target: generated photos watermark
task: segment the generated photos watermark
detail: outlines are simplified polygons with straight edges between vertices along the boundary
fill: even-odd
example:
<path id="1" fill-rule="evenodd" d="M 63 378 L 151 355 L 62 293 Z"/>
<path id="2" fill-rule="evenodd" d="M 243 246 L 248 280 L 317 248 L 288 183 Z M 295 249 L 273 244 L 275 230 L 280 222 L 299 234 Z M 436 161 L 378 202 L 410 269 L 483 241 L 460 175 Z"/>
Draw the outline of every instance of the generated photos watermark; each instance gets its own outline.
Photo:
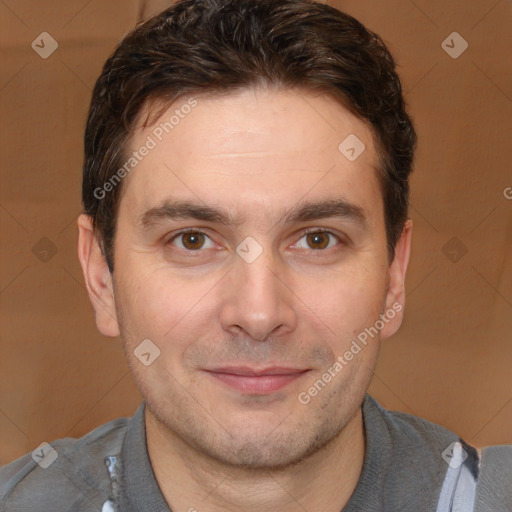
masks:
<path id="1" fill-rule="evenodd" d="M 105 198 L 106 194 L 112 191 L 148 154 L 163 140 L 164 136 L 168 134 L 191 112 L 193 108 L 197 106 L 198 101 L 192 97 L 178 109 L 174 109 L 174 114 L 170 116 L 168 120 L 161 123 L 152 130 L 152 134 L 147 136 L 146 140 L 137 150 L 133 151 L 122 166 L 104 183 L 102 187 L 98 187 L 94 190 L 93 194 L 96 199 L 101 200 Z"/>
<path id="2" fill-rule="evenodd" d="M 352 340 L 350 348 L 342 355 L 338 356 L 336 360 L 307 391 L 303 391 L 298 395 L 298 399 L 301 404 L 306 405 L 326 387 L 349 363 L 363 348 L 367 346 L 369 340 L 377 336 L 387 323 L 403 310 L 403 304 L 396 302 L 385 313 L 380 315 L 379 319 L 370 327 L 365 329 L 357 335 L 356 339 Z"/>

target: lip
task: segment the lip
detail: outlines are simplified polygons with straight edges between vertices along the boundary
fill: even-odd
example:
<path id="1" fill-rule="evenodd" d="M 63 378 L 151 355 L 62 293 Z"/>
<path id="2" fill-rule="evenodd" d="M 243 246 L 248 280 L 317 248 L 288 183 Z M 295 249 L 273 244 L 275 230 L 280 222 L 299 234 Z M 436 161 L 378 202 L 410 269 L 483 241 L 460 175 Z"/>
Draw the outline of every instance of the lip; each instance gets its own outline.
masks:
<path id="1" fill-rule="evenodd" d="M 305 374 L 309 372 L 309 369 L 301 369 L 285 367 L 270 367 L 258 369 L 242 366 L 231 366 L 206 370 L 211 376 L 227 385 L 244 393 L 251 394 L 258 394 L 262 395 L 277 391 L 285 387 Z"/>

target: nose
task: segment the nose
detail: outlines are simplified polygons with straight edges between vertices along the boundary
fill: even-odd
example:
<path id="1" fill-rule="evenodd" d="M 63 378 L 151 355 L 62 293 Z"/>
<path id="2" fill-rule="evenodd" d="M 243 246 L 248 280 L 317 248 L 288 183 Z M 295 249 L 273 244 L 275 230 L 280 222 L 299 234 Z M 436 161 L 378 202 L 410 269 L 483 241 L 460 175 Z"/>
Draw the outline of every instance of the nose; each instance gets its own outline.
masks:
<path id="1" fill-rule="evenodd" d="M 294 294 L 289 282 L 287 284 L 287 274 L 284 266 L 275 259 L 270 249 L 264 249 L 262 253 L 253 261 L 244 259 L 236 253 L 234 267 L 228 274 L 224 284 L 225 288 L 224 298 L 220 318 L 222 328 L 234 335 L 246 335 L 257 341 L 265 341 L 270 335 L 275 336 L 282 335 L 295 329 L 297 322 L 296 312 L 294 308 Z"/>

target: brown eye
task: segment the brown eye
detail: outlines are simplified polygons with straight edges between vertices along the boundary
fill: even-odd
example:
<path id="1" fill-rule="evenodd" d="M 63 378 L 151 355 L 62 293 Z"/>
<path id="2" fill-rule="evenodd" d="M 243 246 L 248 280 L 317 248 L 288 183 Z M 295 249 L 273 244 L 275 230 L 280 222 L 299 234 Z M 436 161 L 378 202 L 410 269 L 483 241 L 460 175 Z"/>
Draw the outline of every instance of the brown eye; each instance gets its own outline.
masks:
<path id="1" fill-rule="evenodd" d="M 324 249 L 328 246 L 329 242 L 329 234 L 325 232 L 315 232 L 306 234 L 308 246 L 314 249 Z"/>
<path id="2" fill-rule="evenodd" d="M 343 240 L 337 235 L 330 231 L 321 229 L 312 230 L 311 231 L 305 232 L 295 246 L 301 249 L 305 249 L 321 251 L 327 251 L 337 246 L 343 245 Z"/>
<path id="3" fill-rule="evenodd" d="M 183 250 L 192 251 L 197 251 L 203 249 L 212 248 L 213 244 L 208 236 L 204 233 L 200 231 L 192 231 L 188 231 L 179 233 L 172 238 L 168 243 L 169 244 L 177 245 L 177 247 Z M 209 242 L 210 245 L 205 246 L 205 242 Z"/>
<path id="4" fill-rule="evenodd" d="M 191 250 L 197 249 L 201 247 L 204 243 L 204 234 L 199 232 L 189 232 L 181 234 L 182 238 L 184 247 Z"/>

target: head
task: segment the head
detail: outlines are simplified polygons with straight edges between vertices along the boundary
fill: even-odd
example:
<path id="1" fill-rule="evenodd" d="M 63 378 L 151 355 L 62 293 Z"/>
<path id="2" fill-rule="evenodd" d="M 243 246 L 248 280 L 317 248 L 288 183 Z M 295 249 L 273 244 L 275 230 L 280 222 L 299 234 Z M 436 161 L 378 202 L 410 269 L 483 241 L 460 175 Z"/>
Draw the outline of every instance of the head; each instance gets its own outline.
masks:
<path id="1" fill-rule="evenodd" d="M 108 59 L 94 89 L 85 136 L 83 180 L 84 213 L 79 220 L 79 254 L 99 329 L 106 336 L 121 335 L 131 371 L 153 417 L 168 431 L 204 453 L 226 463 L 259 467 L 278 467 L 300 460 L 330 442 L 353 417 L 368 387 L 377 358 L 379 342 L 397 331 L 403 315 L 405 273 L 409 257 L 411 225 L 407 219 L 408 183 L 416 137 L 407 113 L 393 59 L 380 38 L 349 16 L 323 4 L 300 0 L 183 0 L 129 33 Z M 243 388 L 227 374 L 235 367 L 257 372 L 283 366 L 296 372 L 282 388 L 275 383 L 266 389 Z M 292 432 L 297 443 L 291 449 L 288 441 Z"/>

